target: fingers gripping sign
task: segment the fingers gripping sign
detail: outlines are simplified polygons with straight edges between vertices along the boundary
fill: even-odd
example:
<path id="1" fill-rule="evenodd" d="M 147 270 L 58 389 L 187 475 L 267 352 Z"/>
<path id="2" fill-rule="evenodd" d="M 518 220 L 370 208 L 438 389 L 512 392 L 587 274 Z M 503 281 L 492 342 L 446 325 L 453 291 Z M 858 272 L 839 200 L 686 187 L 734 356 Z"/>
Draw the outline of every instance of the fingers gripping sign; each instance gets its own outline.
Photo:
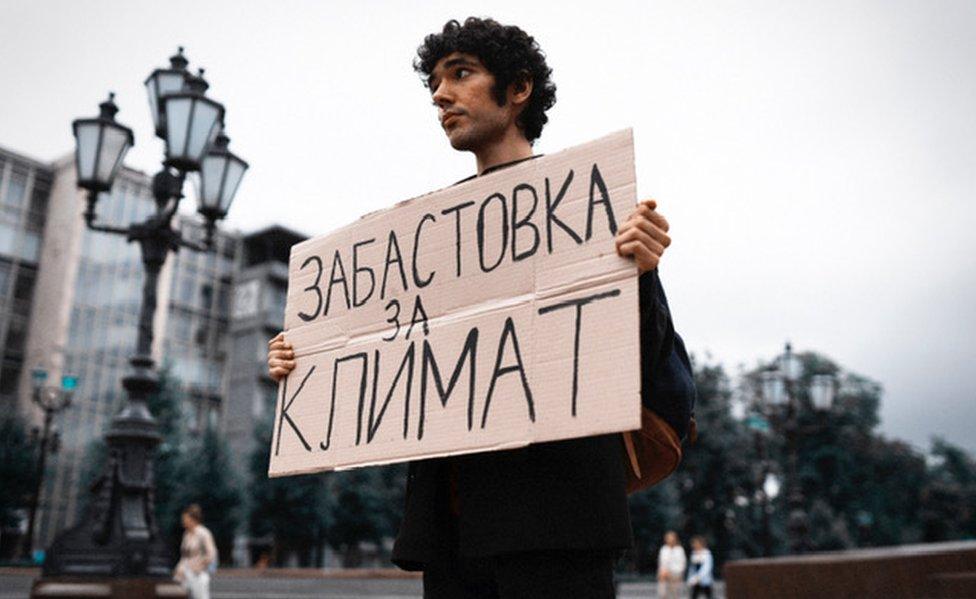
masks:
<path id="1" fill-rule="evenodd" d="M 618 255 L 625 257 L 632 257 L 635 261 L 641 274 L 656 269 L 665 250 L 671 243 L 671 239 L 668 234 L 669 225 L 665 217 L 656 211 L 657 205 L 655 199 L 640 201 L 635 210 L 621 226 L 618 231 L 615 239 L 615 243 Z"/>
<path id="2" fill-rule="evenodd" d="M 286 377 L 295 367 L 295 356 L 293 346 L 284 339 L 283 332 L 279 332 L 276 336 L 269 341 L 268 362 L 269 375 L 277 382 Z"/>

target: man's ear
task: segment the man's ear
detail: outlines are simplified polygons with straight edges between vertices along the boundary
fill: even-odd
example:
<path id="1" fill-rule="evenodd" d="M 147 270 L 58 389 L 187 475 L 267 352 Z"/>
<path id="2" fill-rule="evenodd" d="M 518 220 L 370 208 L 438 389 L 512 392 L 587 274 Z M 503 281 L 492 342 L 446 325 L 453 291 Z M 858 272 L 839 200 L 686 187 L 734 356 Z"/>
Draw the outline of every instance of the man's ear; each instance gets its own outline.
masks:
<path id="1" fill-rule="evenodd" d="M 523 71 L 508 88 L 508 99 L 516 106 L 522 106 L 527 103 L 532 94 L 533 86 L 533 82 L 528 72 Z"/>

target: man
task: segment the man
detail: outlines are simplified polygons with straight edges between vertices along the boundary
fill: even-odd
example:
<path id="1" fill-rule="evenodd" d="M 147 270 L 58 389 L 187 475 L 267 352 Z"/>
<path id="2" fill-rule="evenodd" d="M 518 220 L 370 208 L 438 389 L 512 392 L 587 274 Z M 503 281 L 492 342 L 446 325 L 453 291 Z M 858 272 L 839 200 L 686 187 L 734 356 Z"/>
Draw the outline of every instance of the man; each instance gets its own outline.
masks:
<path id="1" fill-rule="evenodd" d="M 392 558 L 403 569 L 424 571 L 425 598 L 515 597 L 614 597 L 613 568 L 618 555 L 633 544 L 625 488 L 625 461 L 619 433 L 534 445 L 519 449 L 411 462 L 409 469 L 403 519 Z M 474 153 L 477 177 L 533 157 L 532 146 L 547 121 L 545 113 L 555 103 L 555 90 L 545 58 L 533 38 L 517 27 L 501 25 L 490 19 L 468 18 L 463 25 L 453 20 L 423 41 L 414 66 L 428 86 L 443 129 L 454 149 Z M 694 394 L 687 354 L 675 332 L 655 268 L 670 240 L 667 221 L 657 212 L 654 200 L 642 201 L 616 234 L 616 252 L 634 259 L 640 271 L 640 315 L 642 366 L 642 401 L 665 419 L 683 438 L 687 430 Z M 269 342 L 269 372 L 277 381 L 294 367 L 294 352 L 281 333 Z"/>

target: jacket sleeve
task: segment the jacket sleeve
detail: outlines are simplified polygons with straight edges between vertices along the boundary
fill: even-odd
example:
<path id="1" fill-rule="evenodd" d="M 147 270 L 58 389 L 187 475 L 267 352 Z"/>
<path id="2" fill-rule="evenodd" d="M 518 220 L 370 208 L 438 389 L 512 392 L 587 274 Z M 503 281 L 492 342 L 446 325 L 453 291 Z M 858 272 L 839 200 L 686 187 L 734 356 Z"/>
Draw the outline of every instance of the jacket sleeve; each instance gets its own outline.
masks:
<path id="1" fill-rule="evenodd" d="M 641 371 L 641 398 L 643 406 L 653 411 L 668 423 L 682 439 L 687 435 L 694 408 L 696 394 L 691 365 L 682 339 L 675 331 L 667 301 L 658 273 L 656 269 L 639 276 Z"/>

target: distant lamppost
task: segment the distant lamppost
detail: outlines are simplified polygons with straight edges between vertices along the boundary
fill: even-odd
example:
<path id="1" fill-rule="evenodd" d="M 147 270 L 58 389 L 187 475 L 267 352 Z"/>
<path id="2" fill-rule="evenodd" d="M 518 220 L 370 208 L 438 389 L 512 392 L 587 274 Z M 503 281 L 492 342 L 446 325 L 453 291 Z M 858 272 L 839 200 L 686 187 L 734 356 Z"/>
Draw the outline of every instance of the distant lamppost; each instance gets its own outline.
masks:
<path id="1" fill-rule="evenodd" d="M 792 351 L 791 343 L 786 343 L 784 353 L 779 356 L 774 367 L 761 373 L 759 390 L 762 408 L 774 426 L 780 430 L 787 442 L 786 496 L 789 509 L 787 526 L 792 554 L 805 553 L 809 548 L 807 537 L 809 526 L 807 515 L 804 507 L 806 502 L 797 470 L 799 439 L 808 430 L 800 424 L 800 413 L 804 408 L 797 386 L 804 373 L 802 363 Z M 833 403 L 836 380 L 832 374 L 814 374 L 809 381 L 810 408 L 820 413 L 830 410 Z"/>
<path id="2" fill-rule="evenodd" d="M 131 370 L 121 381 L 127 393 L 127 403 L 113 418 L 105 437 L 109 450 L 106 468 L 94 486 L 90 510 L 79 524 L 59 535 L 49 550 L 44 565 L 43 577 L 75 576 L 136 578 L 170 576 L 170 562 L 154 518 L 154 478 L 152 466 L 153 451 L 161 439 L 156 422 L 147 406 L 147 398 L 159 389 L 159 379 L 151 354 L 159 274 L 169 252 L 182 248 L 212 253 L 216 222 L 225 216 L 248 165 L 228 150 L 224 129 L 224 106 L 205 96 L 208 85 L 201 69 L 196 76 L 185 70 L 188 63 L 181 47 L 167 68 L 154 70 L 145 82 L 156 135 L 166 143 L 162 169 L 153 177 L 152 190 L 157 210 L 144 221 L 123 227 L 100 223 L 97 217 L 99 194 L 110 191 L 125 154 L 134 142 L 132 131 L 114 120 L 118 110 L 112 93 L 100 106 L 99 117 L 75 120 L 77 187 L 88 191 L 84 220 L 89 229 L 123 236 L 140 245 L 145 275 L 135 355 L 130 360 Z M 202 243 L 185 238 L 171 225 L 180 202 L 186 175 L 199 171 L 200 187 L 198 212 L 205 218 L 206 236 Z"/>
<path id="3" fill-rule="evenodd" d="M 36 514 L 42 487 L 48 453 L 57 453 L 60 446 L 60 435 L 52 426 L 55 415 L 70 406 L 73 394 L 77 386 L 77 377 L 70 375 L 63 376 L 60 387 L 46 384 L 49 372 L 44 369 L 39 368 L 32 371 L 32 400 L 44 413 L 43 424 L 39 431 L 36 427 L 31 432 L 32 444 L 39 446 L 38 451 L 35 486 L 31 498 L 27 529 L 23 543 L 22 556 L 29 559 L 32 553 Z"/>

